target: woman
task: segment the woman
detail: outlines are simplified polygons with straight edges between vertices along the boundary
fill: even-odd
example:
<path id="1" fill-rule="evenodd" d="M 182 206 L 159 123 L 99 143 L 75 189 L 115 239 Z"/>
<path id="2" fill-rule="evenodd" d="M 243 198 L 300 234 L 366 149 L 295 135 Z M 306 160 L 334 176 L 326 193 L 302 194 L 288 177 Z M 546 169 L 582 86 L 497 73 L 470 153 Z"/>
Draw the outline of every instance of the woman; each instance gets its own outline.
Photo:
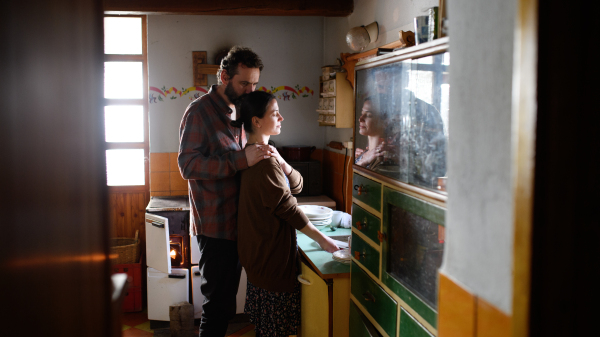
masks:
<path id="1" fill-rule="evenodd" d="M 382 162 L 385 155 L 385 124 L 376 108 L 372 97 L 367 97 L 364 101 L 360 117 L 359 118 L 359 134 L 368 137 L 368 145 L 364 150 L 357 148 L 355 154 L 356 158 L 355 162 L 357 165 L 371 169 L 374 169 L 378 164 Z"/>
<path id="2" fill-rule="evenodd" d="M 293 194 L 302 190 L 302 177 L 272 148 L 272 157 L 265 159 L 242 172 L 238 216 L 238 252 L 241 264 L 245 268 L 248 280 L 245 310 L 255 327 L 256 336 L 279 336 L 296 335 L 300 320 L 300 287 L 297 277 L 299 273 L 299 256 L 296 239 L 296 229 L 307 235 L 328 252 L 333 252 L 339 249 L 332 240 L 317 230 L 299 208 Z M 273 95 L 262 91 L 255 91 L 244 96 L 241 100 L 238 119 L 231 124 L 236 127 L 244 127 L 248 138 L 248 146 L 255 143 L 267 144 L 270 136 L 280 134 L 283 118 L 279 112 L 277 102 Z"/>

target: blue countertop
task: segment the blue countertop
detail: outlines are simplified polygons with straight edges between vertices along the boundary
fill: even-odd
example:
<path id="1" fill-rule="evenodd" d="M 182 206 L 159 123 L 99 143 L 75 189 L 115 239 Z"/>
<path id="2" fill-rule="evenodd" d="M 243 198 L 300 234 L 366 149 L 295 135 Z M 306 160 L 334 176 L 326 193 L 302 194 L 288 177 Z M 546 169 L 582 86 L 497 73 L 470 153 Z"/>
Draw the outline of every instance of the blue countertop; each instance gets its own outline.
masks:
<path id="1" fill-rule="evenodd" d="M 339 262 L 332 259 L 332 254 L 325 251 L 314 241 L 304 234 L 297 232 L 297 240 L 301 253 L 306 258 L 313 269 L 318 273 L 321 278 L 326 279 L 345 277 L 350 277 L 350 265 Z M 351 235 L 351 228 L 338 228 L 332 232 L 329 227 L 316 227 L 324 234 L 328 236 L 332 236 Z"/>

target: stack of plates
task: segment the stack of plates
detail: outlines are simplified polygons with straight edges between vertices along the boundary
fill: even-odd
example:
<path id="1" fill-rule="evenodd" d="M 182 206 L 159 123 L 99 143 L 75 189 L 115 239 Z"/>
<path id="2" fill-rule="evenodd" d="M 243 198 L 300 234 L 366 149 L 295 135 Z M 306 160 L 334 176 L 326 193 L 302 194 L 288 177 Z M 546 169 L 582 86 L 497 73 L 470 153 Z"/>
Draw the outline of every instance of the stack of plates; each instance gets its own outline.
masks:
<path id="1" fill-rule="evenodd" d="M 336 251 L 332 254 L 332 259 L 339 262 L 347 264 L 350 264 L 351 259 L 351 255 L 348 249 L 344 249 Z"/>
<path id="2" fill-rule="evenodd" d="M 333 210 L 329 208 L 324 206 L 312 205 L 301 205 L 297 207 L 300 208 L 308 218 L 312 224 L 316 226 L 330 225 L 333 213 Z"/>

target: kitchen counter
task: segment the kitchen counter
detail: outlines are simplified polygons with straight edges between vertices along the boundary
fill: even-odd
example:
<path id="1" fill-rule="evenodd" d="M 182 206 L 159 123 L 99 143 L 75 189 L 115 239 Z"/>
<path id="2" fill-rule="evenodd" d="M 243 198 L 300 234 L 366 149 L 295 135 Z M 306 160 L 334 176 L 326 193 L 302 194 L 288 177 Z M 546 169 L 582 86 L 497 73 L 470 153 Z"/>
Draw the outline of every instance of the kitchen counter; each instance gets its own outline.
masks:
<path id="1" fill-rule="evenodd" d="M 324 279 L 341 278 L 349 278 L 350 274 L 350 265 L 339 262 L 332 259 L 332 254 L 325 251 L 314 241 L 304 234 L 297 232 L 297 240 L 300 251 L 306 261 L 319 276 Z M 338 228 L 332 232 L 329 227 L 316 227 L 324 234 L 328 236 L 332 236 L 351 235 L 351 228 Z"/>

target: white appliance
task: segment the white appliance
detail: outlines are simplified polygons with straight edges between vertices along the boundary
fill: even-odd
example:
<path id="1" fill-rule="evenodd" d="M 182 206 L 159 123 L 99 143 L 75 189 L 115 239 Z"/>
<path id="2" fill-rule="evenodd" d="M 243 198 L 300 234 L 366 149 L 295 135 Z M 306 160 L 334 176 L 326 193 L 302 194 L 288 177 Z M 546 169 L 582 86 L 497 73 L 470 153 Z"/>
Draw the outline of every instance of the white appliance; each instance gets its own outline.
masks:
<path id="1" fill-rule="evenodd" d="M 181 302 L 189 302 L 189 270 L 182 268 L 173 268 L 170 274 L 164 273 L 151 267 L 147 267 L 147 274 L 148 298 L 148 319 L 162 321 L 170 321 L 169 306 Z"/>
<path id="2" fill-rule="evenodd" d="M 169 312 L 169 306 L 173 305 L 180 302 L 189 302 L 189 285 L 190 281 L 189 270 L 186 268 L 172 268 L 171 263 L 169 237 L 169 219 L 155 214 L 145 213 L 146 242 L 147 266 L 148 320 L 166 321 L 170 321 Z"/>
<path id="3" fill-rule="evenodd" d="M 197 265 L 200 259 L 199 247 L 196 236 L 189 236 L 189 255 L 191 266 L 187 267 L 172 267 L 171 253 L 170 234 L 189 233 L 189 224 L 187 220 L 182 223 L 183 215 L 189 213 L 189 206 L 187 198 L 167 197 L 152 197 L 145 216 L 147 276 L 148 306 L 148 317 L 151 321 L 169 321 L 169 306 L 184 301 L 194 304 L 195 318 L 200 318 L 204 297 L 200 291 L 200 284 L 201 276 Z M 243 313 L 245 301 L 247 282 L 246 274 L 243 269 L 236 299 L 236 313 Z"/>

